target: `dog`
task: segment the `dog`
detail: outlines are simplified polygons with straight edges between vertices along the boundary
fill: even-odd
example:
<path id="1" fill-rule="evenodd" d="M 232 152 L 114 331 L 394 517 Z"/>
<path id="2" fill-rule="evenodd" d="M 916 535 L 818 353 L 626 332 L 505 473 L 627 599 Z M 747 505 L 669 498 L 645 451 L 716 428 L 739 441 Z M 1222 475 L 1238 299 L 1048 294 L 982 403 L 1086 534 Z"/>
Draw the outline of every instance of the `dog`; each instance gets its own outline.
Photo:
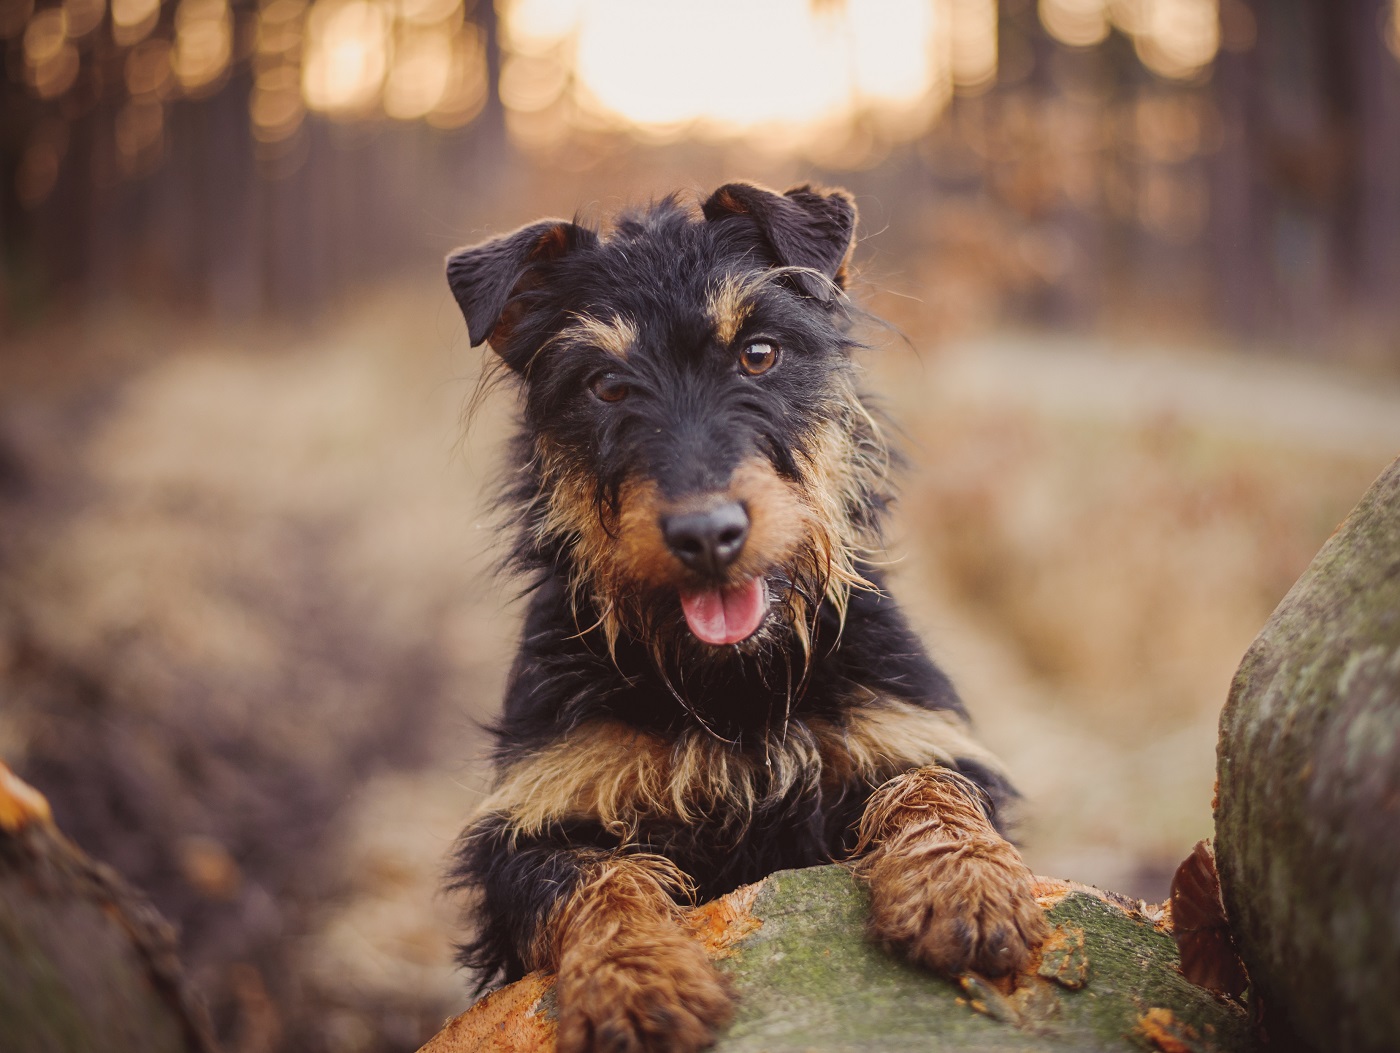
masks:
<path id="1" fill-rule="evenodd" d="M 606 234 L 577 222 L 548 219 L 450 255 L 446 274 L 475 346 L 487 341 L 520 390 L 521 418 L 502 500 L 515 540 L 507 563 L 527 581 L 528 608 L 494 741 L 495 785 L 457 844 L 451 887 L 474 893 L 474 936 L 459 956 L 487 984 L 540 968 L 558 971 L 559 1050 L 692 1050 L 706 1047 L 733 1013 L 733 992 L 685 928 L 683 908 L 781 870 L 850 859 L 871 893 L 870 932 L 894 952 L 943 974 L 1005 974 L 1023 968 L 1048 930 L 1026 866 L 997 824 L 1014 792 L 998 762 L 971 734 L 960 698 L 906 623 L 875 561 L 892 495 L 892 451 L 856 375 L 855 309 L 846 291 L 858 216 L 850 194 L 803 185 L 783 193 L 731 182 L 694 207 L 676 195 L 620 217 Z"/>

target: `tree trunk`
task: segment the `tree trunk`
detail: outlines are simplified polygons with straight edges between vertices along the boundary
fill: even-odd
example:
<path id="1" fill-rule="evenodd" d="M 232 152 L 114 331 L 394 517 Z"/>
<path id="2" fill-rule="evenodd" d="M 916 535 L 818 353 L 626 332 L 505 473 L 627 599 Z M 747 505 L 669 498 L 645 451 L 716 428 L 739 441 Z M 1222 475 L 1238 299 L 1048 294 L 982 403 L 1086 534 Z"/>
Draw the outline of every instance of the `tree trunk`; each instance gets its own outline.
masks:
<path id="1" fill-rule="evenodd" d="M 1221 718 L 1216 819 L 1216 858 L 1228 916 L 1272 1040 L 1331 1050 L 1393 1050 L 1400 1031 L 1400 711 L 1400 460 L 1389 466 L 1284 599 L 1244 657 Z"/>

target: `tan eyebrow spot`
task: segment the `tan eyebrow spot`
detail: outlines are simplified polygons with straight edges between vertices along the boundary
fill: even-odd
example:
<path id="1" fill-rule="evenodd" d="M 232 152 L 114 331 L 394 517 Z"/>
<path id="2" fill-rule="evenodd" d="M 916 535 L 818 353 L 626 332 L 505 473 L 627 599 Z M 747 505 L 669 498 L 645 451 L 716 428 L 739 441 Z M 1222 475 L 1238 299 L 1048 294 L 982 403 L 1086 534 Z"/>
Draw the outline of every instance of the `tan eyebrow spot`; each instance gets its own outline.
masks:
<path id="1" fill-rule="evenodd" d="M 629 351 L 639 338 L 637 328 L 629 319 L 619 316 L 604 320 L 585 314 L 575 314 L 571 323 L 558 335 L 561 341 L 574 344 L 585 344 L 599 349 L 620 358 L 626 358 Z"/>
<path id="2" fill-rule="evenodd" d="M 750 296 L 754 283 L 749 276 L 726 275 L 711 288 L 708 299 L 707 308 L 718 338 L 725 345 L 732 343 L 743 325 L 753 311 L 753 305 Z"/>

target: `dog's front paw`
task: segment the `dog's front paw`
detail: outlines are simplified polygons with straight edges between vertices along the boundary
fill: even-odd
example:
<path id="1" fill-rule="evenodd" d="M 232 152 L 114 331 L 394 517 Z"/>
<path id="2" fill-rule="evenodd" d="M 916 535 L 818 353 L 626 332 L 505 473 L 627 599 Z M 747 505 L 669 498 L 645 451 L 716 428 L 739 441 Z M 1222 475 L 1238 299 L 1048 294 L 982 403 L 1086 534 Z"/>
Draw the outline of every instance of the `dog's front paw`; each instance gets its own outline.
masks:
<path id="1" fill-rule="evenodd" d="M 680 932 L 653 935 L 649 938 L 623 937 L 594 952 L 567 955 L 560 965 L 558 985 L 559 1011 L 558 1050 L 562 1053 L 689 1053 L 712 1044 L 716 1030 L 728 1023 L 733 1014 L 734 999 L 726 979 L 713 968 L 700 945 Z"/>
<path id="2" fill-rule="evenodd" d="M 988 836 L 906 843 L 891 851 L 879 851 L 862 868 L 872 895 L 871 927 L 876 939 L 914 961 L 949 976 L 970 970 L 990 977 L 1022 970 L 1051 929 L 1032 894 L 1033 877 L 1013 846 L 1002 839 Z"/>

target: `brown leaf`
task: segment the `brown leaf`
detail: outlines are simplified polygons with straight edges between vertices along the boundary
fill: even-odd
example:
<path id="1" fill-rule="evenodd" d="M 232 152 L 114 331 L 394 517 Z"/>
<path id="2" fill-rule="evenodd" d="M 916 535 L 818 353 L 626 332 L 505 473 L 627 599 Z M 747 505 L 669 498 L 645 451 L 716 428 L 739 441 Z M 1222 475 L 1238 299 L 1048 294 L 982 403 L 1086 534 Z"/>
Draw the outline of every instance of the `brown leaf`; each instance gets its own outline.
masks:
<path id="1" fill-rule="evenodd" d="M 1212 846 L 1208 840 L 1201 840 L 1178 868 L 1172 880 L 1170 901 L 1174 936 L 1179 951 L 1181 972 L 1190 981 L 1215 992 L 1235 997 L 1243 993 L 1248 984 L 1248 976 L 1236 949 L 1225 912 Z"/>

